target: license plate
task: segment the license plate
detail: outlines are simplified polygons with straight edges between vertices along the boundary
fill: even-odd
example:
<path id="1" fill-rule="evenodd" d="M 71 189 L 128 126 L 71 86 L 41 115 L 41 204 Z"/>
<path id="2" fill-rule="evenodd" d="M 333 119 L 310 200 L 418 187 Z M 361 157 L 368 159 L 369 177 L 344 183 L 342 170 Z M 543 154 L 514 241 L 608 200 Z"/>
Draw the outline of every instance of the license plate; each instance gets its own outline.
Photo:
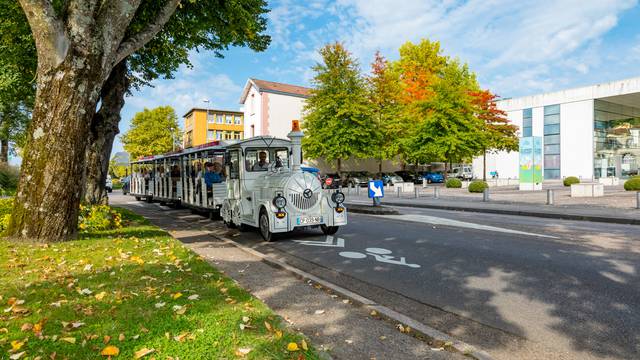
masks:
<path id="1" fill-rule="evenodd" d="M 297 225 L 313 225 L 322 223 L 322 217 L 320 216 L 312 216 L 308 217 L 298 217 L 297 220 Z"/>

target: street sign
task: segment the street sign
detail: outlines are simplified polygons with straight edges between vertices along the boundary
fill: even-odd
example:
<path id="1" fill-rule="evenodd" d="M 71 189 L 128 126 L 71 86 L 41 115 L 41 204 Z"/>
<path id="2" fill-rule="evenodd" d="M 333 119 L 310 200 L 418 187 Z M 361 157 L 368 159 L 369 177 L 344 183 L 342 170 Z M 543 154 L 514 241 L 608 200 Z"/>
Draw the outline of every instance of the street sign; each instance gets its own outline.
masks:
<path id="1" fill-rule="evenodd" d="M 334 180 L 330 177 L 327 177 L 325 180 L 326 187 L 327 186 L 331 186 L 333 181 Z"/>
<path id="2" fill-rule="evenodd" d="M 384 197 L 384 188 L 382 180 L 370 180 L 368 184 L 368 197 L 371 198 L 380 198 Z"/>

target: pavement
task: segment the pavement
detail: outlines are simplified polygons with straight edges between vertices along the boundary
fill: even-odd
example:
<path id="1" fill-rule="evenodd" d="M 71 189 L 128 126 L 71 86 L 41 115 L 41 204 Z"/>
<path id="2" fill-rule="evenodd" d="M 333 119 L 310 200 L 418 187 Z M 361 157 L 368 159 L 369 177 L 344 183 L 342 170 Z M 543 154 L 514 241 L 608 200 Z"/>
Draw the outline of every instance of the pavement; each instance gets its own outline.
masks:
<path id="1" fill-rule="evenodd" d="M 306 335 L 320 352 L 322 359 L 431 359 L 440 360 L 469 358 L 459 353 L 445 350 L 443 342 L 425 341 L 412 336 L 415 330 L 411 330 L 409 335 L 399 331 L 397 325 L 407 326 L 407 324 L 390 321 L 383 316 L 377 306 L 363 306 L 344 296 L 338 294 L 316 282 L 303 280 L 298 275 L 267 262 L 260 256 L 242 249 L 223 239 L 236 238 L 241 234 L 235 231 L 230 232 L 218 222 L 213 222 L 208 219 L 184 209 L 177 210 L 155 204 L 135 201 L 131 198 L 117 194 L 110 195 L 110 204 L 117 206 L 122 206 L 142 215 L 183 243 L 265 303 L 288 323 L 291 328 Z M 353 294 L 356 299 L 361 298 Z"/>
<path id="2" fill-rule="evenodd" d="M 214 234 L 220 232 L 267 258 L 280 261 L 356 294 L 485 351 L 497 359 L 640 359 L 640 282 L 637 269 L 640 262 L 639 226 L 607 223 L 492 214 L 394 206 L 401 215 L 370 215 L 349 213 L 349 224 L 332 237 L 323 236 L 318 230 L 297 231 L 273 243 L 263 243 L 256 232 L 226 232 L 219 223 L 201 219 L 185 210 L 169 210 L 154 204 L 140 203 L 122 198 L 121 204 L 180 231 L 195 221 Z M 302 323 L 301 329 L 317 343 L 336 345 L 336 357 L 351 358 L 344 346 L 344 331 L 326 330 L 334 325 L 349 330 L 349 334 L 373 347 L 380 330 L 370 330 L 374 337 L 368 336 L 370 326 L 385 324 L 393 334 L 393 323 L 377 320 L 361 324 L 350 320 L 321 326 Z M 419 345 L 412 344 L 408 353 L 376 353 L 377 358 L 427 358 L 433 354 L 428 351 L 422 354 Z M 321 295 L 314 293 L 290 306 L 293 296 L 274 303 L 264 300 L 277 311 L 288 306 L 301 309 Z M 226 270 L 244 286 L 243 276 L 235 277 L 233 265 L 246 266 L 245 262 L 216 258 L 216 267 Z M 267 291 L 276 284 L 277 291 L 282 291 L 278 274 L 275 281 L 267 280 L 258 291 Z M 295 317 L 298 322 L 312 317 L 307 309 Z M 211 257 L 229 251 L 211 250 Z M 253 291 L 256 283 L 245 283 Z M 362 358 L 373 354 L 364 350 Z M 337 301 L 338 311 L 345 311 Z M 322 304 L 324 310 L 332 307 Z"/>
<path id="3" fill-rule="evenodd" d="M 488 202 L 484 202 L 481 194 L 470 194 L 464 189 L 451 190 L 439 186 L 440 196 L 436 199 L 434 195 L 433 185 L 425 189 L 419 188 L 418 198 L 415 197 L 415 192 L 410 194 L 403 194 L 399 197 L 392 191 L 388 191 L 381 203 L 390 209 L 396 206 L 488 213 L 497 214 L 530 216 L 556 219 L 579 220 L 612 223 L 640 225 L 640 210 L 630 207 L 623 207 L 601 206 L 601 201 L 605 198 L 613 204 L 617 204 L 618 199 L 614 197 L 593 198 L 580 198 L 580 203 L 547 205 L 540 203 L 526 201 L 527 196 L 545 197 L 546 202 L 546 194 L 541 192 L 528 192 L 511 194 L 508 190 L 492 191 Z M 357 212 L 370 213 L 372 200 L 367 198 L 365 189 L 358 193 L 351 191 L 347 196 L 346 203 L 358 206 Z M 623 194 L 626 200 L 633 198 L 635 202 L 635 192 L 627 192 Z M 567 197 L 557 193 L 555 197 Z M 562 190 L 554 190 L 558 193 Z"/>

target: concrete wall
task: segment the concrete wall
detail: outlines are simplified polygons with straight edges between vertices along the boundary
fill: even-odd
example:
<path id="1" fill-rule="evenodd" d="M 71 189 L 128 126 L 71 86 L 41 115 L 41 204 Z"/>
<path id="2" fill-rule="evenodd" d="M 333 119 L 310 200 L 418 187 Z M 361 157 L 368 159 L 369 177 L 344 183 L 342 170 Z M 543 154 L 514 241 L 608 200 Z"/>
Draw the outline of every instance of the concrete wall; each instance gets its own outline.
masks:
<path id="1" fill-rule="evenodd" d="M 561 117 L 560 130 L 561 138 L 560 143 L 561 159 L 561 177 L 574 176 L 585 178 L 593 179 L 593 164 L 594 152 L 593 148 L 594 120 L 594 100 L 587 100 L 583 101 L 561 104 Z"/>
<path id="2" fill-rule="evenodd" d="M 277 94 L 271 93 L 267 93 L 268 97 L 268 113 L 269 135 L 281 138 L 286 138 L 286 136 L 291 130 L 291 120 L 302 120 L 303 116 L 302 115 L 305 102 L 305 98 Z"/>
<path id="3" fill-rule="evenodd" d="M 519 152 L 500 152 L 498 153 L 488 153 L 486 157 L 486 168 L 485 170 L 487 179 L 491 178 L 490 173 L 498 170 L 499 178 L 517 178 L 519 173 Z M 512 124 L 516 125 L 520 129 L 518 134 L 522 135 L 523 111 L 507 111 L 507 117 Z M 474 178 L 478 179 L 482 179 L 483 163 L 483 158 L 481 156 L 473 159 L 472 165 L 473 167 Z M 533 114 L 534 120 L 533 131 L 542 131 L 541 129 L 537 129 L 535 123 L 536 112 L 534 110 Z"/>

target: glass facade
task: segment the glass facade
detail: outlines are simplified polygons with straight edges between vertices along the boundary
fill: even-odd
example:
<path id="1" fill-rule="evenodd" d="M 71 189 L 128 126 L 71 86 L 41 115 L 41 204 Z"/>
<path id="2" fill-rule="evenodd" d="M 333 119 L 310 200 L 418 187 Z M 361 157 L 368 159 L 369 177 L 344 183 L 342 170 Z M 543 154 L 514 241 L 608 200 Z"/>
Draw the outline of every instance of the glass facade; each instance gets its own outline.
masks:
<path id="1" fill-rule="evenodd" d="M 560 177 L 560 124 L 560 105 L 544 106 L 544 179 L 559 179 Z"/>
<path id="2" fill-rule="evenodd" d="M 602 100 L 594 100 L 594 174 L 596 178 L 612 176 L 623 178 L 639 174 L 640 164 L 640 108 L 610 102 Z"/>
<path id="3" fill-rule="evenodd" d="M 532 109 L 530 108 L 528 109 L 524 109 L 523 112 L 523 126 L 522 137 L 528 137 L 532 136 Z"/>

